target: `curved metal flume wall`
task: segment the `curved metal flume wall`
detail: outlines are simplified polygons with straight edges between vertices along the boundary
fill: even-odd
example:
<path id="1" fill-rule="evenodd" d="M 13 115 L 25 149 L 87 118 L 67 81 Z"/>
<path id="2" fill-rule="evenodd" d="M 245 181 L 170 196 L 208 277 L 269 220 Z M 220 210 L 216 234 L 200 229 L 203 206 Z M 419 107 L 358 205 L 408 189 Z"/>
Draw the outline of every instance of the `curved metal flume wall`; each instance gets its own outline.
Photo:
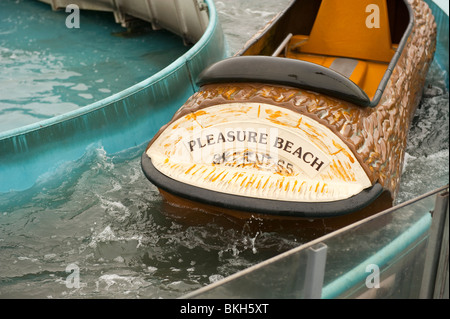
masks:
<path id="1" fill-rule="evenodd" d="M 202 37 L 191 49 L 167 67 L 143 81 L 109 97 L 71 112 L 16 129 L 0 133 L 0 192 L 8 192 L 14 190 L 24 190 L 34 185 L 39 178 L 53 171 L 62 164 L 81 158 L 91 144 L 100 146 L 110 155 L 147 142 L 157 131 L 161 125 L 169 120 L 173 114 L 196 90 L 195 78 L 206 66 L 224 58 L 226 54 L 224 38 L 213 1 L 205 0 L 208 8 L 209 23 Z"/>

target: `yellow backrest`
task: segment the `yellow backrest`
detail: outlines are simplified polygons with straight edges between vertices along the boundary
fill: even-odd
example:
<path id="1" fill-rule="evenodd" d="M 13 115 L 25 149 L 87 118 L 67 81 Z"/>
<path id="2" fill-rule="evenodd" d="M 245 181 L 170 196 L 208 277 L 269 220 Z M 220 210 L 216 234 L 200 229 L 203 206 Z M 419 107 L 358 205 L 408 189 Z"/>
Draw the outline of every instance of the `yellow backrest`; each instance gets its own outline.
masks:
<path id="1" fill-rule="evenodd" d="M 307 42 L 301 46 L 301 52 L 306 53 L 335 56 L 348 57 L 365 60 L 371 60 L 383 62 L 389 62 L 395 52 L 392 48 L 386 0 L 322 0 L 320 8 Z"/>

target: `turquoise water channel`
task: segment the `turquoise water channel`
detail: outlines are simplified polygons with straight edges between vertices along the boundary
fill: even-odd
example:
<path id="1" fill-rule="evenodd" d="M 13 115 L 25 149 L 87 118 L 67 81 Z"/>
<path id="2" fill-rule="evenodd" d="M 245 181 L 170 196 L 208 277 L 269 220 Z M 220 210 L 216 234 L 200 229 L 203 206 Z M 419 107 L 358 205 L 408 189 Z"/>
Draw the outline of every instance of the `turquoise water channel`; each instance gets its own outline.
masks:
<path id="1" fill-rule="evenodd" d="M 67 28 L 66 19 L 70 22 L 74 22 L 65 10 L 53 12 L 50 6 L 35 0 L 1 0 L 0 8 L 0 132 L 16 128 L 71 111 L 102 99 L 119 92 L 151 76 L 171 63 L 189 49 L 178 36 L 163 30 L 153 31 L 148 23 L 143 27 L 128 31 L 115 22 L 112 13 L 80 10 L 79 28 Z"/>
<path id="2" fill-rule="evenodd" d="M 140 165 L 140 157 L 146 145 L 142 145 L 108 156 L 100 144 L 92 146 L 81 159 L 67 164 L 50 176 L 45 176 L 33 187 L 25 191 L 0 194 L 0 298 L 176 298 L 302 244 L 305 240 L 302 231 L 263 230 L 261 221 L 251 217 L 242 225 L 226 225 L 217 219 L 204 224 L 195 224 L 169 215 L 173 208 L 163 202 L 156 188 L 144 177 Z M 443 71 L 434 63 L 429 73 L 421 104 L 415 115 L 408 142 L 407 154 L 398 202 L 402 202 L 448 183 L 449 139 L 449 116 L 448 91 L 445 84 Z M 287 0 L 275 3 L 268 0 L 228 0 L 215 2 L 231 53 L 235 52 L 259 29 L 287 4 Z M 74 75 L 64 79 L 55 78 L 55 71 L 51 83 L 62 83 L 73 95 L 74 100 L 83 101 L 90 100 L 78 94 L 104 95 L 99 89 L 120 90 L 111 86 L 118 75 L 129 76 L 127 67 L 123 66 L 124 72 L 118 71 L 114 63 L 107 68 L 111 76 L 91 77 L 90 81 Z M 112 54 L 125 62 L 126 52 L 116 54 L 110 45 L 99 54 Z M 1 60 L 11 60 L 11 49 L 1 45 Z M 64 58 L 55 54 L 55 61 L 47 63 L 48 73 L 54 68 L 59 68 L 57 61 Z M 74 270 L 78 270 L 79 286 L 74 286 L 69 276 Z M 43 99 L 45 90 L 35 89 L 37 100 Z M 1 42 L 6 31 L 2 17 Z M 43 15 L 48 10 L 47 6 L 39 4 Z M 58 23 L 64 23 L 65 13 L 61 13 Z M 109 25 L 116 30 L 122 30 L 110 20 Z M 0 1 L 0 15 L 6 14 L 1 9 L 6 1 Z M 91 61 L 91 70 L 101 62 Z M 112 36 L 113 41 L 123 41 L 121 37 Z M 45 56 L 37 53 L 36 61 Z M 23 57 L 23 65 L 31 64 Z M 105 79 L 94 87 L 97 79 Z M 58 95 L 49 99 L 62 100 Z M 11 117 L 20 111 L 10 111 Z M 30 19 L 25 13 L 21 19 Z M 71 87 L 87 89 L 77 91 Z M 35 51 L 29 50 L 30 58 Z M 67 69 L 69 73 L 78 71 Z"/>

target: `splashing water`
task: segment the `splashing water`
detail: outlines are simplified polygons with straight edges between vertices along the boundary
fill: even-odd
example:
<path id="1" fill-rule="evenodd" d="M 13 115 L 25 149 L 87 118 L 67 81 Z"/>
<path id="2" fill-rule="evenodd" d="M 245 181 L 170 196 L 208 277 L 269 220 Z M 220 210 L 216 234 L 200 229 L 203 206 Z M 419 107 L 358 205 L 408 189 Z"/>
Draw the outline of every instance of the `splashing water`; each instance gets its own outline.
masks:
<path id="1" fill-rule="evenodd" d="M 396 203 L 400 203 L 445 185 L 449 184 L 449 93 L 445 83 L 444 72 L 433 62 L 430 68 L 421 102 L 414 116 L 409 134 L 404 164 L 399 193 Z"/>
<path id="2" fill-rule="evenodd" d="M 266 233 L 254 235 L 239 229 L 232 229 L 213 224 L 195 226 L 183 225 L 165 214 L 164 205 L 156 188 L 141 174 L 140 155 L 143 149 L 139 147 L 114 156 L 107 156 L 101 147 L 93 146 L 82 159 L 63 168 L 56 174 L 27 191 L 10 193 L 2 195 L 0 207 L 1 216 L 0 221 L 0 297 L 124 297 L 162 298 L 176 297 L 270 257 L 276 252 L 288 250 L 299 243 L 289 236 L 281 237 Z M 80 270 L 80 288 L 68 289 L 65 282 L 69 274 L 64 271 L 69 264 L 76 264 Z"/>

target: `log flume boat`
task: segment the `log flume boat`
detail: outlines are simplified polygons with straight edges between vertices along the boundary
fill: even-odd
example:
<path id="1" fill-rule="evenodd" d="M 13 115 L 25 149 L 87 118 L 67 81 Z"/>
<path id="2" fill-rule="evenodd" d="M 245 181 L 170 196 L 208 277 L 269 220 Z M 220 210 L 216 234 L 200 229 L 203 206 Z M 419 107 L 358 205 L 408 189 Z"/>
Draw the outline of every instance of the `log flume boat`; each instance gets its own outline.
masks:
<path id="1" fill-rule="evenodd" d="M 413 114 L 420 101 L 426 75 L 435 51 L 436 27 L 431 11 L 425 2 L 417 0 L 296 0 L 275 17 L 234 56 L 211 65 L 198 76 L 197 83 L 200 89 L 176 112 L 171 121 L 156 134 L 142 155 L 142 169 L 149 181 L 158 187 L 163 197 L 174 206 L 209 212 L 213 214 L 224 214 L 243 219 L 253 216 L 274 220 L 304 220 L 309 226 L 316 225 L 332 230 L 392 206 L 398 190 L 408 133 Z"/>

